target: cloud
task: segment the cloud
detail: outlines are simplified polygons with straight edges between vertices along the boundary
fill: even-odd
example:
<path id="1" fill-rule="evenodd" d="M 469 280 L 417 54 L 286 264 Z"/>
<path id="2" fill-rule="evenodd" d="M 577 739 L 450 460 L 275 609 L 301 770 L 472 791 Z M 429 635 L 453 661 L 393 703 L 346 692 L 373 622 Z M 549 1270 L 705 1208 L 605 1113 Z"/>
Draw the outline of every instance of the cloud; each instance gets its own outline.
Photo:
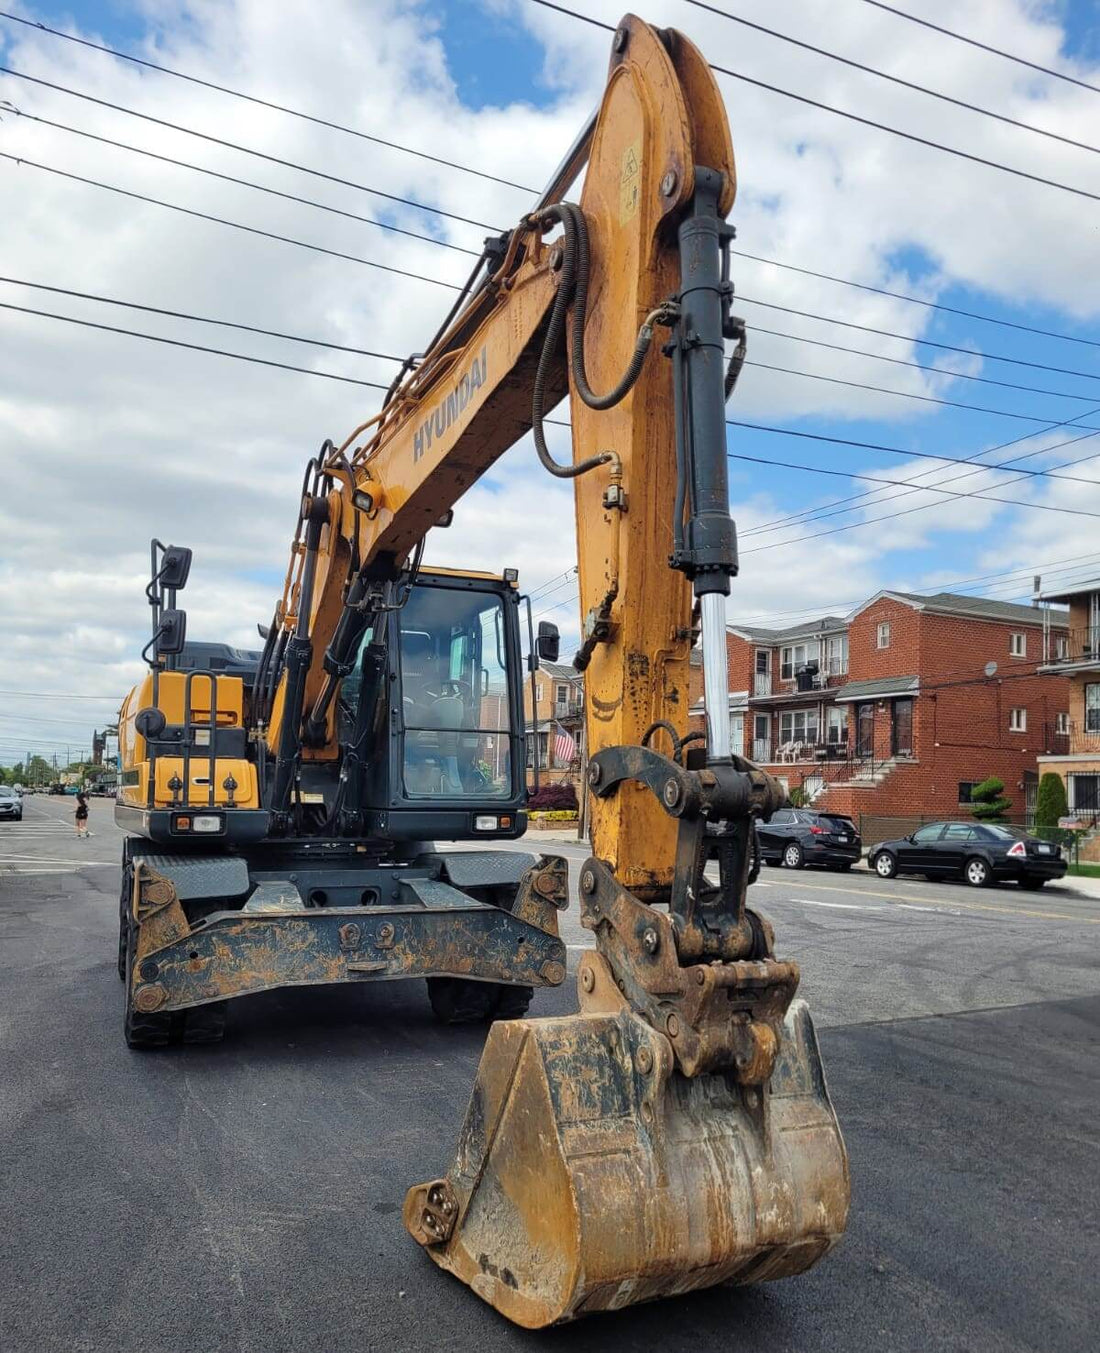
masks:
<path id="1" fill-rule="evenodd" d="M 339 438 L 378 407 L 378 391 L 231 362 L 7 311 L 0 313 L 0 447 L 5 473 L 0 505 L 0 688 L 51 694 L 120 694 L 138 672 L 149 614 L 143 596 L 149 536 L 193 546 L 197 559 L 187 594 L 191 635 L 251 645 L 280 587 L 304 463 L 327 435 Z M 544 44 L 551 103 L 469 109 L 461 102 L 429 4 L 332 0 L 327 5 L 159 1 L 147 8 L 149 58 L 429 152 L 441 165 L 288 117 L 13 25 L 0 25 L 0 51 L 16 69 L 336 176 L 502 227 L 531 205 L 529 194 L 461 172 L 467 164 L 535 188 L 547 179 L 603 88 L 608 36 L 525 3 L 511 10 Z M 963 284 L 1014 304 L 1025 298 L 1087 318 L 1100 308 L 1092 233 L 1080 229 L 1081 200 L 921 149 L 723 79 L 739 160 L 739 248 L 930 298 Z M 0 246 L 8 275 L 392 353 L 417 350 L 434 330 L 452 295 L 440 287 L 212 223 L 0 160 Z M 458 283 L 471 262 L 462 254 L 89 141 L 9 113 L 0 125 L 0 149 L 12 155 L 396 268 Z M 651 18 L 685 27 L 713 59 L 822 99 L 1073 182 L 1100 186 L 1100 176 L 1077 152 L 907 94 L 668 0 L 652 0 Z M 981 101 L 1062 131 L 1091 125 L 1087 92 L 1039 84 L 1015 68 L 858 6 L 783 2 L 768 10 L 774 26 L 945 89 L 982 89 Z M 539 470 L 525 441 L 461 502 L 450 532 L 432 532 L 429 561 L 496 568 L 514 564 L 535 591 L 557 579 L 576 559 L 571 493 Z M 319 179 L 13 79 L 0 92 L 21 110 L 303 196 L 464 248 L 479 249 L 485 229 Z M 774 609 L 875 590 L 889 551 L 927 540 L 932 529 L 980 530 L 998 508 L 956 508 L 948 504 L 884 535 L 870 528 L 747 560 L 731 606 Z M 197 326 L 3 285 L 0 299 L 385 384 L 394 370 L 386 361 Z M 750 367 L 740 383 L 736 417 L 884 419 L 920 426 L 932 405 Z M 932 312 L 739 259 L 740 294 L 908 334 L 926 333 Z M 919 394 L 952 395 L 969 358 L 926 373 L 756 334 L 752 359 Z M 1031 5 L 1007 0 L 959 0 L 958 27 L 1043 59 L 1056 59 L 1061 31 Z M 756 471 L 735 504 L 742 531 L 790 511 L 772 483 Z M 834 328 L 743 302 L 753 324 L 833 340 Z M 42 705 L 9 698 L 0 723 L 0 753 L 23 726 Z M 567 632 L 577 626 L 568 580 L 542 602 Z M 1055 526 L 1020 517 L 1020 548 L 1047 549 Z M 80 734 L 92 719 L 59 703 L 46 731 Z M 911 342 L 874 340 L 883 352 L 914 361 Z M 974 329 L 975 372 L 987 334 Z M 616 21 L 611 4 L 585 7 Z"/>

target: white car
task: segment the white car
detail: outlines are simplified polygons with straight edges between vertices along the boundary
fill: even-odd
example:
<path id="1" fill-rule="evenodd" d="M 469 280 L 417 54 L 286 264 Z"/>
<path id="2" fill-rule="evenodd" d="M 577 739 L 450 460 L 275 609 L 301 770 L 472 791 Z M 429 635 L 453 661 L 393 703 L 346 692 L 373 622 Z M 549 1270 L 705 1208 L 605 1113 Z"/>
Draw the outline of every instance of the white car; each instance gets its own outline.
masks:
<path id="1" fill-rule="evenodd" d="M 0 820 L 5 818 L 17 821 L 21 820 L 23 815 L 23 805 L 22 798 L 12 787 L 0 785 Z"/>

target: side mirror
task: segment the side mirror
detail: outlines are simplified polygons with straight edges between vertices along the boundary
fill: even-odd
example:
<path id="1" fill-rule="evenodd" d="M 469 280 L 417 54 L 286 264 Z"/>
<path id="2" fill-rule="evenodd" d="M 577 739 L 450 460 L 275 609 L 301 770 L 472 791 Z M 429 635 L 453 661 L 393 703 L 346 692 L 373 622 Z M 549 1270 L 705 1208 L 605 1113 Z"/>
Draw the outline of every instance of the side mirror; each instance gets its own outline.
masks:
<path id="1" fill-rule="evenodd" d="M 186 629 L 186 612 L 181 609 L 166 609 L 161 612 L 155 643 L 156 652 L 160 655 L 176 655 L 182 652 L 185 645 Z"/>
<path id="2" fill-rule="evenodd" d="M 146 707 L 139 710 L 135 718 L 135 729 L 145 739 L 154 739 L 159 737 L 166 727 L 166 718 L 162 710 L 155 707 Z"/>
<path id="3" fill-rule="evenodd" d="M 553 622 L 540 621 L 538 625 L 536 644 L 536 652 L 539 659 L 545 661 L 554 663 L 558 661 L 560 649 L 560 636 L 558 628 Z"/>
<path id="4" fill-rule="evenodd" d="M 159 583 L 163 589 L 178 591 L 185 587 L 188 578 L 192 560 L 192 549 L 185 547 L 168 546 L 164 550 L 158 574 Z"/>

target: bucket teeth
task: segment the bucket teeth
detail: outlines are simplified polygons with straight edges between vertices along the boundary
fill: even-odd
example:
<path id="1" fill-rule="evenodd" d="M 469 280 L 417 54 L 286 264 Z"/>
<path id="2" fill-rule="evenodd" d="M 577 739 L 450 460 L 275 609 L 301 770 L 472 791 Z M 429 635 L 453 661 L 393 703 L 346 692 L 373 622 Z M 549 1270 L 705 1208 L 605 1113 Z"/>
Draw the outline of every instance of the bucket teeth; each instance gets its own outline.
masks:
<path id="1" fill-rule="evenodd" d="M 623 1004 L 556 1019 L 496 1023 L 490 1030 L 453 1165 L 445 1178 L 411 1188 L 405 1203 L 405 1225 L 436 1262 L 515 1323 L 533 1328 L 721 1283 L 747 1283 L 805 1271 L 834 1245 L 844 1230 L 849 1201 L 847 1156 L 828 1095 L 808 1008 L 797 999 L 786 1013 L 770 1078 L 761 1085 L 745 1085 L 728 1070 L 687 1077 L 676 1068 L 670 1041 Z"/>

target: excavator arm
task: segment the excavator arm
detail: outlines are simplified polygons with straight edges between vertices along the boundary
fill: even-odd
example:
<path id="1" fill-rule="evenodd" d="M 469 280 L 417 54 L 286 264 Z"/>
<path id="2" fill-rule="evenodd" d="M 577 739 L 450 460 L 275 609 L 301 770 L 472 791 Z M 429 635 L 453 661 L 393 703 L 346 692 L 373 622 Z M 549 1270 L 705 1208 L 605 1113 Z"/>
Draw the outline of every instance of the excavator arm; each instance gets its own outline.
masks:
<path id="1" fill-rule="evenodd" d="M 726 112 L 706 62 L 688 39 L 627 16 L 615 33 L 603 102 L 540 204 L 501 242 L 422 360 L 391 391 L 381 412 L 337 447 L 328 443 L 310 473 L 293 560 L 269 645 L 279 674 L 263 733 L 276 760 L 276 812 L 301 758 L 336 758 L 333 700 L 363 632 L 400 599 L 425 537 L 501 454 L 531 429 L 544 468 L 574 481 L 583 639 L 574 664 L 585 672 L 592 856 L 580 873 L 582 919 L 596 939 L 579 964 L 579 1015 L 492 1026 L 454 1163 L 445 1175 L 409 1190 L 404 1221 L 433 1259 L 514 1321 L 531 1327 L 717 1283 L 775 1278 L 807 1269 L 841 1237 L 849 1204 L 848 1165 L 794 963 L 776 958 L 771 925 L 745 905 L 753 821 L 784 802 L 778 783 L 730 751 L 724 603 L 737 568 L 735 531 L 729 515 L 724 407 L 737 368 L 725 369 L 723 340 L 744 337 L 730 310 L 727 219 L 736 187 Z M 689 653 L 701 630 L 707 724 L 705 738 L 689 734 Z M 557 464 L 544 436 L 544 417 L 568 392 L 573 459 Z M 587 172 L 579 206 L 558 199 L 586 158 Z"/>

